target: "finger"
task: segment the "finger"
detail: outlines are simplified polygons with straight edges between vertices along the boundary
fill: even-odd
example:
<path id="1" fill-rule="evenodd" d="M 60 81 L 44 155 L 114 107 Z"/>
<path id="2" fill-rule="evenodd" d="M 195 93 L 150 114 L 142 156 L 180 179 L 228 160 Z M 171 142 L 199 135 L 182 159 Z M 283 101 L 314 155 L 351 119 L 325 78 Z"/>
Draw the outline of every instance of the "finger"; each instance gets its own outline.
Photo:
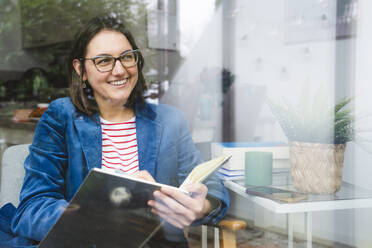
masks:
<path id="1" fill-rule="evenodd" d="M 171 214 L 171 210 L 165 205 L 158 201 L 153 200 L 149 200 L 151 201 L 148 201 L 148 205 L 153 208 L 157 210 L 157 211 L 164 212 L 169 212 L 167 213 Z"/>
<path id="2" fill-rule="evenodd" d="M 133 176 L 134 176 L 141 179 L 148 181 L 155 182 L 155 180 L 149 172 L 145 170 L 140 170 L 142 171 L 138 171 L 133 174 Z"/>
<path id="3" fill-rule="evenodd" d="M 195 197 L 203 197 L 208 193 L 208 189 L 204 184 L 198 183 L 193 183 L 195 184 L 190 184 L 185 186 L 185 188 L 188 192 L 192 193 L 192 196 Z"/>
<path id="4" fill-rule="evenodd" d="M 152 210 L 154 211 L 151 211 L 155 213 L 158 215 L 163 219 L 168 220 L 166 221 L 170 221 L 173 223 L 177 222 L 179 224 L 183 226 L 187 226 L 191 224 L 192 222 L 192 221 L 185 218 L 183 217 L 185 216 L 174 214 L 175 213 L 171 214 L 170 213 L 169 211 L 165 212 L 160 211 L 157 209 L 153 208 Z"/>
<path id="5" fill-rule="evenodd" d="M 182 216 L 182 217 L 191 221 L 195 220 L 196 216 L 193 210 L 187 208 L 178 202 L 174 199 L 166 195 L 159 191 L 155 191 L 157 192 L 154 192 L 155 202 L 153 207 L 157 209 L 162 212 L 171 214 L 176 215 Z"/>
<path id="6" fill-rule="evenodd" d="M 148 205 L 160 212 L 166 213 L 170 215 L 176 216 L 182 216 L 182 213 L 175 211 L 166 205 L 161 202 L 157 200 L 150 200 L 148 203 Z"/>
<path id="7" fill-rule="evenodd" d="M 164 187 L 161 188 L 161 192 L 173 198 L 187 208 L 190 208 L 195 210 L 198 211 L 200 207 L 198 203 L 199 200 L 199 202 L 203 202 L 207 194 L 208 190 L 206 186 L 202 184 L 199 183 L 195 184 L 191 184 L 187 186 L 188 191 L 193 194 L 191 194 L 191 196 L 170 188 Z"/>
<path id="8" fill-rule="evenodd" d="M 189 224 L 183 224 L 180 220 L 179 218 L 173 218 L 167 214 L 156 210 L 157 209 L 152 209 L 151 211 L 159 216 L 164 220 L 174 226 L 178 228 L 182 229 L 187 226 L 189 226 Z"/>
<path id="9" fill-rule="evenodd" d="M 206 200 L 206 196 L 208 191 L 208 188 L 204 185 L 200 183 L 197 183 L 193 184 L 187 185 L 185 189 L 187 190 L 191 193 L 191 197 L 185 199 L 184 197 L 180 198 L 175 198 L 178 196 L 174 195 L 173 195 L 176 200 L 180 202 L 186 208 L 193 213 L 189 215 L 188 214 L 188 218 L 192 218 L 197 219 L 202 218 L 205 214 L 209 212 L 210 206 L 209 202 Z M 168 194 L 172 194 L 172 192 L 165 190 L 166 191 L 170 193 Z"/>
<path id="10" fill-rule="evenodd" d="M 155 202 L 155 206 L 157 206 L 161 209 L 163 205 L 165 207 L 171 211 L 180 214 L 184 214 L 185 211 L 187 211 L 187 209 L 174 199 L 167 195 L 162 193 L 161 191 L 155 191 L 153 195 L 154 195 Z M 165 211 L 167 210 L 163 210 L 161 211 Z"/>
<path id="11" fill-rule="evenodd" d="M 162 187 L 160 191 L 165 195 L 174 199 L 183 205 L 184 205 L 189 202 L 189 201 L 193 199 L 190 196 L 190 195 L 184 193 L 178 190 L 170 188 L 171 187 Z"/>
<path id="12" fill-rule="evenodd" d="M 189 226 L 192 221 L 191 220 L 187 220 L 185 217 L 174 212 L 165 205 L 159 202 L 153 200 L 149 200 L 151 201 L 148 201 L 148 205 L 152 207 L 152 212 L 157 214 L 163 218 L 164 220 L 164 218 L 167 220 L 171 220 L 172 224 L 176 222 L 187 226 L 188 224 Z"/>

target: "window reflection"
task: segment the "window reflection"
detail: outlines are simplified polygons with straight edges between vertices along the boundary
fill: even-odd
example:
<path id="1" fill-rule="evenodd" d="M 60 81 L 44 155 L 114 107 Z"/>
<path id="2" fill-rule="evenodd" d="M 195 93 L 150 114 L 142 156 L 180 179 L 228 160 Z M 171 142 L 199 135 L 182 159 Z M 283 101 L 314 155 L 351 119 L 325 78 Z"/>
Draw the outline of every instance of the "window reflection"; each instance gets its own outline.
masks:
<path id="1" fill-rule="evenodd" d="M 196 144 L 205 159 L 212 158 L 211 144 L 217 142 L 257 142 L 289 142 L 277 120 L 266 103 L 267 99 L 295 104 L 302 103 L 309 107 L 323 94 L 329 106 L 346 96 L 353 98 L 352 104 L 356 114 L 361 117 L 356 130 L 358 140 L 347 144 L 343 169 L 343 181 L 371 190 L 372 185 L 367 175 L 372 174 L 371 161 L 371 101 L 369 96 L 371 76 L 369 68 L 372 64 L 369 44 L 371 39 L 369 13 L 371 2 L 359 0 L 308 0 L 304 1 L 288 0 L 281 1 L 269 0 L 204 0 L 149 0 L 145 1 L 113 0 L 14 1 L 5 0 L 0 3 L 0 109 L 0 141 L 2 149 L 10 145 L 22 143 L 30 143 L 37 121 L 24 118 L 24 122 L 15 124 L 12 120 L 14 113 L 27 113 L 38 108 L 37 103 L 48 103 L 53 100 L 67 95 L 68 80 L 65 75 L 65 59 L 73 34 L 77 28 L 72 23 L 82 24 L 93 16 L 108 13 L 126 22 L 136 37 L 146 60 L 144 71 L 148 86 L 145 99 L 155 104 L 164 103 L 175 106 L 183 111 Z M 313 213 L 313 240 L 320 240 L 332 245 L 338 243 L 356 247 L 369 247 L 372 241 L 368 234 L 369 221 L 372 217 L 369 208 L 364 209 L 352 209 Z M 241 201 L 237 198 L 236 205 L 232 207 L 231 214 L 254 222 L 256 228 L 286 230 L 286 217 L 263 209 L 251 202 Z M 293 220 L 297 229 L 306 227 L 300 215 Z M 290 169 L 289 160 L 283 167 L 288 173 Z M 311 98 L 307 103 L 304 96 Z"/>

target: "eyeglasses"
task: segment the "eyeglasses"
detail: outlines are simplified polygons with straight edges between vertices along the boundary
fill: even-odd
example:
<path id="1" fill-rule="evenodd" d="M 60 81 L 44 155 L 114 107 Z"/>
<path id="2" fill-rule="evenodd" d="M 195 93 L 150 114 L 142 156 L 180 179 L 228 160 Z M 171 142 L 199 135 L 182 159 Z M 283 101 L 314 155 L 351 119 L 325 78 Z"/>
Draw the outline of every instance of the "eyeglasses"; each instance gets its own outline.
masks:
<path id="1" fill-rule="evenodd" d="M 101 56 L 97 56 L 92 58 L 83 58 L 79 60 L 91 60 L 93 61 L 96 68 L 99 72 L 107 72 L 112 71 L 118 59 L 121 62 L 122 66 L 126 68 L 132 67 L 136 65 L 138 61 L 138 57 L 139 50 L 137 49 L 135 50 L 130 50 L 125 52 L 118 57 L 115 58 L 115 57 L 108 55 Z"/>

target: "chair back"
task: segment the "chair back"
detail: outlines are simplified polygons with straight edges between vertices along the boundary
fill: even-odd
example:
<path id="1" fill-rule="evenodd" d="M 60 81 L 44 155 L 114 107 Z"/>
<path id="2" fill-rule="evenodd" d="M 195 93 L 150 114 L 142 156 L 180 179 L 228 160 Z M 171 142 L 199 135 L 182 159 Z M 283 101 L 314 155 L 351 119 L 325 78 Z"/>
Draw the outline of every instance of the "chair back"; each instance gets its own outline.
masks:
<path id="1" fill-rule="evenodd" d="M 29 153 L 29 144 L 22 144 L 9 147 L 5 150 L 3 154 L 2 159 L 0 170 L 0 207 L 9 202 L 17 207 L 19 203 L 19 196 L 23 182 L 25 174 L 24 166 L 24 162 Z"/>

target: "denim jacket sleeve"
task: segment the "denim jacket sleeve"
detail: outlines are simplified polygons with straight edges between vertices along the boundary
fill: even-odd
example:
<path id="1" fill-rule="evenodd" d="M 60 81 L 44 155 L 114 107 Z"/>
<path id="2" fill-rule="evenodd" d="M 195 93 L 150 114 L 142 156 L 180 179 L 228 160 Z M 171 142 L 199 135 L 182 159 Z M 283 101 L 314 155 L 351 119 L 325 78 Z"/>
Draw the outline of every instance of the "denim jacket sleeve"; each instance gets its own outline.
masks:
<path id="1" fill-rule="evenodd" d="M 147 137 L 152 137 L 152 139 L 146 138 L 146 142 L 139 143 L 139 150 L 146 148 L 147 151 L 156 146 L 156 158 L 147 155 L 147 159 L 142 161 L 142 164 L 146 166 L 145 169 L 152 173 L 156 181 L 177 187 L 179 187 L 195 166 L 202 162 L 200 153 L 196 148 L 186 121 L 182 112 L 176 108 L 163 104 L 156 105 L 148 104 L 145 109 L 137 111 L 138 123 L 143 122 L 143 127 L 139 135 L 143 135 Z M 203 182 L 208 188 L 208 197 L 217 200 L 219 207 L 204 219 L 198 220 L 195 224 L 209 223 L 214 224 L 218 222 L 226 213 L 230 204 L 228 193 L 219 178 L 215 176 L 211 176 L 210 178 Z M 144 115 L 143 113 L 153 113 Z M 154 164 L 154 169 L 151 165 Z"/>
<path id="2" fill-rule="evenodd" d="M 30 155 L 25 159 L 24 167 L 26 172 L 22 189 L 20 195 L 20 202 L 15 215 L 12 221 L 12 229 L 15 234 L 35 240 L 40 241 L 46 234 L 61 214 L 67 205 L 64 192 L 65 183 L 64 174 L 67 164 L 64 131 L 64 119 L 61 115 L 61 106 L 57 105 L 61 102 L 53 102 L 48 109 L 43 115 L 35 131 L 33 143 L 30 147 Z"/>
<path id="3" fill-rule="evenodd" d="M 178 170 L 179 178 L 181 184 L 194 167 L 202 162 L 201 158 L 200 153 L 196 148 L 191 136 L 191 134 L 187 126 L 187 122 L 183 118 L 183 120 L 180 124 L 178 144 L 178 163 L 179 165 Z M 216 175 L 211 175 L 207 180 L 203 182 L 208 188 L 208 198 L 212 198 L 217 200 L 218 204 L 217 208 L 213 210 L 210 214 L 203 219 L 195 221 L 192 225 L 205 224 L 216 224 L 225 216 L 228 209 L 230 205 L 230 201 L 228 193 L 221 181 Z"/>

